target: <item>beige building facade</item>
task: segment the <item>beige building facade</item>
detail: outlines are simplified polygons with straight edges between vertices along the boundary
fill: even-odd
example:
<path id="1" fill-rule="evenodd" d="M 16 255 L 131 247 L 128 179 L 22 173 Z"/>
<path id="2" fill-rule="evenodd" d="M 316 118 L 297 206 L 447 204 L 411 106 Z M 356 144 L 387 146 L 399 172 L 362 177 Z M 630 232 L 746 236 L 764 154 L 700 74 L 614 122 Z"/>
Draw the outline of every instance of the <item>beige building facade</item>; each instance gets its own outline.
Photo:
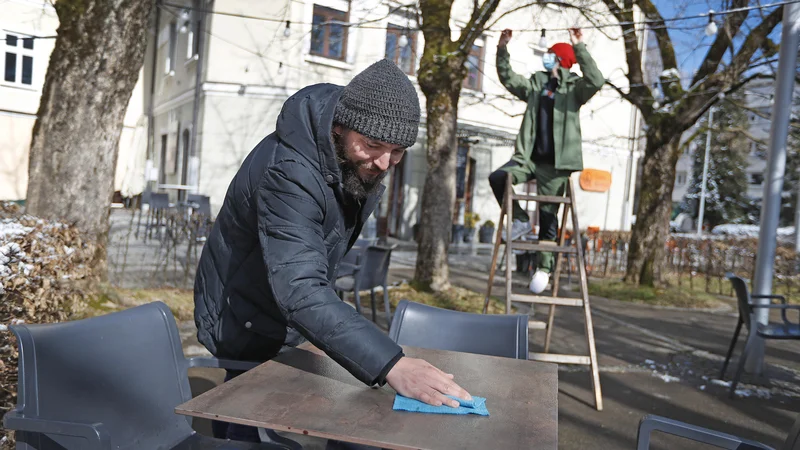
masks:
<path id="1" fill-rule="evenodd" d="M 144 67 L 126 117 L 116 185 L 126 197 L 148 189 L 169 192 L 172 200 L 181 200 L 189 191 L 211 196 L 212 211 L 218 211 L 233 175 L 256 144 L 272 132 L 284 101 L 297 90 L 314 83 L 347 84 L 357 73 L 381 58 L 388 57 L 404 70 L 415 85 L 424 43 L 422 33 L 416 30 L 416 12 L 402 8 L 397 1 L 279 0 L 251 3 L 241 0 L 170 0 L 161 3 L 153 20 Z M 547 49 L 539 45 L 542 27 L 553 31 L 546 32 L 547 45 L 570 41 L 566 28 L 582 22 L 574 10 L 550 5 L 523 9 L 502 17 L 473 46 L 459 106 L 458 212 L 453 222 L 462 222 L 466 211 L 480 215 L 480 222 L 497 221 L 500 209 L 489 187 L 487 176 L 510 159 L 525 103 L 512 98 L 499 82 L 494 64 L 500 29 L 516 29 L 509 47 L 514 70 L 526 76 L 542 68 L 541 56 Z M 630 227 L 638 152 L 630 145 L 635 134 L 633 108 L 606 86 L 583 107 L 581 114 L 585 167 L 612 172 L 612 184 L 608 193 L 577 191 L 581 225 L 620 230 Z M 376 215 L 380 232 L 409 240 L 420 213 L 420 200 L 426 174 L 424 96 L 417 90 L 424 111 L 418 141 L 385 181 L 387 189 Z M 619 31 L 612 27 L 601 31 L 585 29 L 583 39 L 605 77 L 625 89 L 625 54 Z M 13 119 L 27 125 L 15 125 L 16 153 L 3 150 L 2 157 L 18 168 L 5 170 L 16 174 L 16 183 L 1 182 L 0 199 L 24 195 L 25 152 L 39 96 L 31 91 L 30 107 L 20 117 L 0 116 L 0 128 Z M 455 39 L 467 21 L 472 1 L 459 0 L 453 9 L 452 32 Z M 28 33 L 53 34 L 58 22 L 51 8 L 48 23 Z M 14 4 L 34 6 L 33 0 L 10 0 Z M 514 6 L 502 3 L 496 16 Z M 42 54 L 54 41 L 42 41 Z M 9 103 L 2 95 L 0 109 Z"/>
<path id="2" fill-rule="evenodd" d="M 50 2 L 42 0 L 9 0 L 3 3 L 3 13 L 0 17 L 0 90 L 0 200 L 23 201 L 27 192 L 28 153 L 50 55 L 54 47 L 58 18 Z M 124 196 L 134 195 L 143 189 L 143 161 L 141 157 L 146 146 L 146 121 L 143 112 L 143 78 L 140 76 L 129 103 L 119 144 L 119 154 L 114 188 Z"/>

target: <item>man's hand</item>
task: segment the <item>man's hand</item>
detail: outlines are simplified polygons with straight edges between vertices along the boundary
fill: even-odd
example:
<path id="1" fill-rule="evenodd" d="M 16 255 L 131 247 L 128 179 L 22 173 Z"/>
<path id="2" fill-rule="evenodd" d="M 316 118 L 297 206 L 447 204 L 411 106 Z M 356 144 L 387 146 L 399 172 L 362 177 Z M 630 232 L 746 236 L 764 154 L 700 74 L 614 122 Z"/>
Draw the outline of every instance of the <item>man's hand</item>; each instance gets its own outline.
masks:
<path id="1" fill-rule="evenodd" d="M 512 30 L 510 29 L 506 29 L 502 31 L 498 44 L 498 47 L 505 47 L 510 40 L 512 36 Z"/>
<path id="2" fill-rule="evenodd" d="M 572 28 L 569 30 L 571 43 L 573 46 L 581 42 L 582 42 L 582 32 L 580 28 Z"/>
<path id="3" fill-rule="evenodd" d="M 470 401 L 472 397 L 467 392 L 453 381 L 453 375 L 445 373 L 422 359 L 402 357 L 387 374 L 386 381 L 395 391 L 403 396 L 416 399 L 433 406 L 440 406 L 444 404 L 453 407 L 460 406 L 457 401 L 447 398 L 445 394 Z"/>

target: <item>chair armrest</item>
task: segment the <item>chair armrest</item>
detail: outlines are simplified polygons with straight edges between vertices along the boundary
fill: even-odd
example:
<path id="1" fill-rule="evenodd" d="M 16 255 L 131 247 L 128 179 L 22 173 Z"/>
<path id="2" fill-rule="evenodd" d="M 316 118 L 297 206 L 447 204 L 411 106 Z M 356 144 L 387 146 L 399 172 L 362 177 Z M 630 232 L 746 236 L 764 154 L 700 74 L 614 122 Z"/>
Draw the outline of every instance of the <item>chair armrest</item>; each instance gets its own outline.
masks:
<path id="1" fill-rule="evenodd" d="M 794 324 L 789 321 L 786 312 L 788 310 L 798 310 L 798 320 L 797 324 L 800 325 L 800 305 L 776 304 L 770 304 L 766 305 L 754 304 L 750 304 L 752 310 L 759 309 L 780 309 L 782 319 L 785 324 L 789 325 Z"/>
<path id="2" fill-rule="evenodd" d="M 354 274 L 358 272 L 360 270 L 361 266 L 357 264 L 353 264 L 348 262 L 341 262 L 339 268 L 339 276 L 346 276 L 341 274 L 343 274 L 343 269 L 347 271 L 346 275 Z"/>
<path id="3" fill-rule="evenodd" d="M 191 357 L 193 358 L 186 358 L 190 368 L 193 367 L 216 368 L 243 371 L 251 370 L 261 364 L 257 362 L 220 359 L 212 357 Z"/>
<path id="4" fill-rule="evenodd" d="M 48 434 L 62 436 L 78 437 L 86 439 L 87 449 L 94 450 L 103 450 L 111 448 L 110 436 L 101 423 L 90 424 L 61 421 L 47 420 L 36 418 L 23 417 L 17 410 L 12 410 L 7 413 L 3 419 L 4 428 L 17 431 Z"/>
<path id="5" fill-rule="evenodd" d="M 750 295 L 751 299 L 759 299 L 763 298 L 770 299 L 776 299 L 780 300 L 782 304 L 786 304 L 786 300 L 785 296 L 781 295 L 774 294 L 770 295 L 758 295 L 752 294 Z"/>
<path id="6" fill-rule="evenodd" d="M 650 437 L 653 431 L 658 431 L 669 434 L 727 449 L 735 449 L 746 448 L 768 450 L 774 449 L 758 442 L 740 438 L 736 436 L 701 427 L 655 415 L 647 415 L 640 421 L 637 440 L 637 450 L 648 450 L 650 443 Z"/>

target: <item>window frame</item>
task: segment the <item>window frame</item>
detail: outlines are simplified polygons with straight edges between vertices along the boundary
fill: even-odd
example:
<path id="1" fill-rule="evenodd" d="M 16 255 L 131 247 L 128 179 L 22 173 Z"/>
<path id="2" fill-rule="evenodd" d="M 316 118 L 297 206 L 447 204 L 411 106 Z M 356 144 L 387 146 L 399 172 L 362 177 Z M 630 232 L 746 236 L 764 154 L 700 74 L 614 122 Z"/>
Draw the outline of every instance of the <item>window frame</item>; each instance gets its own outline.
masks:
<path id="1" fill-rule="evenodd" d="M 35 66 L 37 58 L 36 51 L 36 40 L 33 35 L 4 29 L 2 31 L 3 46 L 2 57 L 0 60 L 0 64 L 2 64 L 2 71 L 3 75 L 0 79 L 0 84 L 25 89 L 38 90 L 38 86 Z M 14 81 L 7 81 L 5 77 L 6 65 L 6 54 L 11 54 L 15 55 L 15 66 Z M 31 72 L 30 83 L 23 83 L 23 62 L 25 57 L 29 57 L 31 61 Z M 15 46 L 9 46 L 7 40 L 9 36 L 15 37 L 17 41 Z M 24 48 L 24 40 L 30 40 L 32 48 Z"/>
<path id="2" fill-rule="evenodd" d="M 177 42 L 178 38 L 178 29 L 176 21 L 173 21 L 168 24 L 168 37 L 164 70 L 164 75 L 169 76 L 174 76 L 176 67 L 178 48 Z"/>
<path id="3" fill-rule="evenodd" d="M 418 39 L 418 32 L 415 30 L 409 30 L 408 28 L 389 23 L 387 26 L 386 35 L 387 43 L 390 34 L 396 36 L 396 41 L 404 34 L 407 36 L 411 50 L 410 60 L 410 71 L 403 70 L 404 73 L 411 76 L 416 76 L 417 47 Z M 395 56 L 390 59 L 386 53 L 386 45 L 384 45 L 385 51 L 384 56 L 394 62 L 402 71 L 402 67 L 399 65 L 401 50 L 395 43 Z"/>
<path id="4" fill-rule="evenodd" d="M 349 21 L 349 12 L 321 5 L 315 3 L 313 6 L 309 51 L 309 55 L 330 59 L 332 60 L 346 62 L 347 58 L 347 46 L 349 38 L 349 27 L 342 24 L 343 33 L 341 57 L 330 56 L 330 24 L 323 26 L 323 35 L 322 40 L 323 44 L 321 53 L 313 50 L 314 44 L 314 27 L 313 22 L 315 16 L 323 16 L 323 22 L 338 21 L 346 23 Z"/>

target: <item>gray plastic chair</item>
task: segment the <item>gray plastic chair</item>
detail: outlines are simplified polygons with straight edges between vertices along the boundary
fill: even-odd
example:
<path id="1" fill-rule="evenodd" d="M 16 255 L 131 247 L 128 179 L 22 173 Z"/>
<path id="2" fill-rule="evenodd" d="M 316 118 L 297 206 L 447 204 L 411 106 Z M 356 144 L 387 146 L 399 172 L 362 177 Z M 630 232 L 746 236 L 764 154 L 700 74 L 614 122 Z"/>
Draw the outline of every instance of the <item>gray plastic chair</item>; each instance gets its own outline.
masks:
<path id="1" fill-rule="evenodd" d="M 800 322 L 796 323 L 791 322 L 787 316 L 787 310 L 796 310 L 800 312 L 800 305 L 788 305 L 784 296 L 778 295 L 751 295 L 744 280 L 732 273 L 727 273 L 726 277 L 730 280 L 736 294 L 739 313 L 739 319 L 720 374 L 720 380 L 723 378 L 743 324 L 748 329 L 748 338 L 744 349 L 737 365 L 737 369 L 731 384 L 729 395 L 733 398 L 746 361 L 752 348 L 756 336 L 766 339 L 791 340 L 800 340 Z M 776 309 L 780 310 L 782 322 L 778 323 L 758 324 L 753 328 L 752 314 L 754 309 Z M 752 303 L 751 299 L 761 299 L 780 300 L 780 304 L 761 305 Z"/>
<path id="2" fill-rule="evenodd" d="M 380 285 L 383 289 L 383 297 L 387 323 L 391 323 L 391 310 L 389 302 L 387 281 L 392 249 L 396 247 L 368 246 L 359 253 L 348 252 L 348 256 L 353 253 L 356 260 L 355 264 L 344 262 L 340 264 L 340 273 L 348 275 L 338 277 L 335 282 L 334 288 L 340 296 L 344 299 L 343 293 L 353 292 L 357 312 L 361 313 L 360 291 L 370 290 L 372 314 L 372 321 L 376 322 L 376 302 L 374 289 Z"/>
<path id="3" fill-rule="evenodd" d="M 448 310 L 405 300 L 400 301 L 395 312 L 389 335 L 397 344 L 425 348 L 481 354 L 528 360 L 528 315 L 488 315 Z"/>
<path id="4" fill-rule="evenodd" d="M 258 363 L 220 360 L 213 358 L 185 358 L 175 320 L 168 307 L 163 302 L 154 302 L 119 312 L 77 321 L 49 324 L 9 326 L 18 339 L 19 353 L 17 407 L 4 415 L 4 428 L 16 431 L 17 448 L 26 450 L 101 449 L 151 450 L 156 449 L 283 449 L 282 445 L 237 442 L 217 439 L 196 434 L 189 417 L 176 414 L 173 408 L 191 399 L 188 371 L 189 367 L 207 367 L 246 370 L 255 367 Z"/>
<path id="5" fill-rule="evenodd" d="M 361 259 L 366 248 L 374 244 L 375 239 L 363 239 L 359 238 L 352 248 L 348 251 L 342 259 L 336 278 L 342 278 L 348 276 L 352 276 L 359 267 L 361 262 Z"/>
<path id="6" fill-rule="evenodd" d="M 197 206 L 195 210 L 197 214 L 203 215 L 209 218 L 211 217 L 210 198 L 209 196 L 197 194 L 188 194 L 187 199 L 187 203 L 192 204 L 196 204 Z"/>
<path id="7" fill-rule="evenodd" d="M 654 430 L 725 449 L 738 450 L 773 450 L 773 448 L 759 442 L 745 439 L 732 435 L 701 427 L 655 415 L 647 415 L 640 421 L 637 439 L 637 450 L 648 450 L 650 446 L 650 438 Z M 785 450 L 800 450 L 800 415 L 799 415 L 780 449 Z"/>

